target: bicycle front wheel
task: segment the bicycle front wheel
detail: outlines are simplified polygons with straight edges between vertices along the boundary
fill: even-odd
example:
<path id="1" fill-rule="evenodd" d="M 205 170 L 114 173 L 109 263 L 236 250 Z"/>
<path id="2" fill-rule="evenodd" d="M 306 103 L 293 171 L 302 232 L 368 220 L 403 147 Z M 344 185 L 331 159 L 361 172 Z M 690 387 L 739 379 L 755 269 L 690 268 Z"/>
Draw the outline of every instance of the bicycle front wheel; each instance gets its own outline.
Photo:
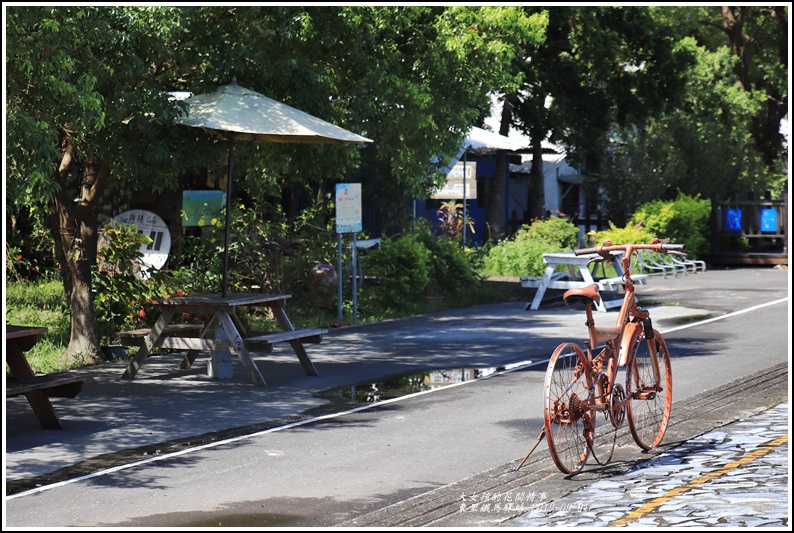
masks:
<path id="1" fill-rule="evenodd" d="M 577 345 L 570 343 L 563 343 L 557 347 L 550 359 L 545 379 L 544 400 L 544 425 L 549 448 L 553 459 L 558 468 L 565 473 L 574 474 L 582 470 L 589 455 L 593 440 L 595 428 L 594 414 L 587 406 L 593 388 L 589 373 L 589 366 L 585 355 Z"/>
<path id="2" fill-rule="evenodd" d="M 671 410 L 672 400 L 672 373 L 669 352 L 660 332 L 654 330 L 655 340 L 654 354 L 643 332 L 639 335 L 633 345 L 626 378 L 626 393 L 629 398 L 627 414 L 631 433 L 637 445 L 646 450 L 653 448 L 661 442 L 666 430 Z M 654 377 L 654 364 L 658 365 L 659 375 L 658 383 Z"/>

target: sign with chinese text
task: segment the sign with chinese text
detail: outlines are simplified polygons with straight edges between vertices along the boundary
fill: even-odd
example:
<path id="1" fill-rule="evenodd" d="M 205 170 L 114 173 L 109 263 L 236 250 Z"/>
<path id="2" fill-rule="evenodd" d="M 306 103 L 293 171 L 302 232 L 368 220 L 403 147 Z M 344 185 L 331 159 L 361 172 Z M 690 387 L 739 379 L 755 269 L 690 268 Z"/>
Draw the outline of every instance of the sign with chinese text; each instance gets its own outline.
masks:
<path id="1" fill-rule="evenodd" d="M 361 183 L 341 183 L 336 185 L 336 229 L 337 233 L 352 233 L 361 232 L 363 228 L 362 220 Z"/>
<path id="2" fill-rule="evenodd" d="M 158 270 L 164 266 L 170 250 L 171 239 L 169 230 L 163 219 L 154 213 L 143 210 L 130 210 L 117 215 L 112 219 L 116 222 L 128 226 L 135 225 L 137 233 L 149 236 L 152 240 L 151 244 L 141 246 L 140 250 L 143 256 L 141 263 L 141 275 L 144 279 L 149 277 L 149 269 Z"/>
<path id="3" fill-rule="evenodd" d="M 477 195 L 476 178 L 477 162 L 466 162 L 464 167 L 464 162 L 458 161 L 448 174 L 446 184 L 436 191 L 431 196 L 432 199 L 446 200 L 455 199 L 464 199 L 464 185 L 465 187 L 465 199 L 476 199 Z"/>

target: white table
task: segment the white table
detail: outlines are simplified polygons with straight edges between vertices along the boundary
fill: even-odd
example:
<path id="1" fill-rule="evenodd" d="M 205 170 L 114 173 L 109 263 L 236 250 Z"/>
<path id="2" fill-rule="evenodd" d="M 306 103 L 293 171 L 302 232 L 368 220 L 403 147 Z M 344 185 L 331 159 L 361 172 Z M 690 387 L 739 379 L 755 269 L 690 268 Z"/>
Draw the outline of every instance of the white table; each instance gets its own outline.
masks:
<path id="1" fill-rule="evenodd" d="M 598 254 L 576 255 L 572 252 L 544 253 L 543 259 L 547 266 L 541 279 L 530 277 L 521 278 L 522 287 L 534 288 L 538 289 L 528 309 L 534 310 L 538 309 L 547 289 L 563 289 L 582 288 L 596 283 L 601 291 L 616 291 L 623 283 L 623 276 L 624 272 L 621 262 L 623 252 L 612 253 L 612 262 L 618 275 L 618 277 L 595 280 L 589 266 L 590 260 L 599 257 Z M 622 297 L 618 299 L 608 300 L 601 299 L 597 306 L 598 312 L 605 312 L 610 308 L 620 306 L 623 301 Z M 641 284 L 646 283 L 647 275 L 632 276 L 633 282 Z M 568 272 L 555 272 L 557 265 L 566 265 Z"/>

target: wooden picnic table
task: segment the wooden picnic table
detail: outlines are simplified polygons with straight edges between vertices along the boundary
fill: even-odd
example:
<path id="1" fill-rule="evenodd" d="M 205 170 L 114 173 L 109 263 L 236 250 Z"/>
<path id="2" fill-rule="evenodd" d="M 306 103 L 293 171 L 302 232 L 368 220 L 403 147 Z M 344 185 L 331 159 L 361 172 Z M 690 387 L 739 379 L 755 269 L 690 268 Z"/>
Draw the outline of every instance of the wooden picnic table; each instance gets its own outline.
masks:
<path id="1" fill-rule="evenodd" d="M 54 396 L 75 398 L 82 389 L 82 384 L 86 377 L 75 372 L 67 372 L 39 375 L 35 374 L 29 364 L 24 353 L 30 350 L 36 344 L 39 335 L 47 332 L 47 328 L 43 327 L 10 325 L 6 324 L 6 345 L 5 358 L 12 375 L 7 379 L 5 392 L 7 397 L 12 396 L 24 395 L 29 403 L 42 426 L 47 429 L 62 429 L 62 425 L 49 398 Z"/>
<path id="2" fill-rule="evenodd" d="M 209 351 L 212 365 L 220 353 L 234 352 L 249 373 L 253 383 L 258 386 L 265 386 L 266 382 L 251 355 L 251 351 L 269 351 L 274 343 L 288 342 L 308 375 L 317 375 L 317 371 L 306 352 L 303 343 L 320 342 L 321 336 L 328 330 L 316 329 L 296 330 L 285 311 L 285 304 L 292 295 L 282 294 L 250 293 L 228 294 L 224 297 L 221 293 L 174 297 L 158 300 L 157 304 L 161 314 L 154 326 L 149 330 L 140 330 L 139 338 L 133 343 L 141 346 L 123 374 L 123 379 L 133 379 L 154 348 L 164 348 L 188 350 L 179 368 L 189 368 L 200 351 Z M 237 316 L 236 309 L 244 306 L 263 306 L 271 309 L 282 331 L 261 335 L 250 335 Z M 186 328 L 171 324 L 173 318 L 183 313 L 191 313 L 210 316 L 210 320 L 201 326 L 199 337 L 195 336 Z"/>
<path id="3" fill-rule="evenodd" d="M 577 255 L 573 252 L 560 252 L 543 254 L 543 259 L 547 266 L 541 279 L 527 277 L 521 278 L 522 287 L 538 288 L 532 302 L 527 308 L 533 310 L 538 309 L 547 289 L 566 289 L 586 287 L 596 283 L 602 291 L 616 291 L 623 283 L 623 276 L 624 272 L 621 262 L 623 251 L 611 252 L 614 267 L 618 276 L 596 280 L 590 269 L 590 261 L 600 256 L 597 254 Z M 621 306 L 622 298 L 607 300 L 602 299 L 596 306 L 599 312 L 606 312 L 608 308 Z M 635 283 L 644 284 L 647 279 L 647 275 L 633 275 L 632 279 Z M 567 272 L 555 272 L 557 265 L 563 265 L 567 266 Z"/>

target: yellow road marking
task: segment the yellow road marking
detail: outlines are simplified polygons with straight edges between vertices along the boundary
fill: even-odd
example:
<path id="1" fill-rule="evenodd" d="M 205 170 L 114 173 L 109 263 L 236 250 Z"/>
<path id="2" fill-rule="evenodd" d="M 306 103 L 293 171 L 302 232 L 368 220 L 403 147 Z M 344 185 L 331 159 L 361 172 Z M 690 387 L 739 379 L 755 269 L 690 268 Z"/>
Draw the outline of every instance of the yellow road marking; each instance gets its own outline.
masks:
<path id="1" fill-rule="evenodd" d="M 639 508 L 623 517 L 609 524 L 610 527 L 619 527 L 624 526 L 637 519 L 655 510 L 660 506 L 678 495 L 685 493 L 707 482 L 724 475 L 737 468 L 745 464 L 761 457 L 772 451 L 777 447 L 785 443 L 788 439 L 788 435 L 783 435 L 782 437 L 763 445 L 759 448 L 739 459 L 731 462 L 718 469 L 706 474 L 702 475 L 683 486 L 673 489 L 662 495 L 646 503 Z"/>

